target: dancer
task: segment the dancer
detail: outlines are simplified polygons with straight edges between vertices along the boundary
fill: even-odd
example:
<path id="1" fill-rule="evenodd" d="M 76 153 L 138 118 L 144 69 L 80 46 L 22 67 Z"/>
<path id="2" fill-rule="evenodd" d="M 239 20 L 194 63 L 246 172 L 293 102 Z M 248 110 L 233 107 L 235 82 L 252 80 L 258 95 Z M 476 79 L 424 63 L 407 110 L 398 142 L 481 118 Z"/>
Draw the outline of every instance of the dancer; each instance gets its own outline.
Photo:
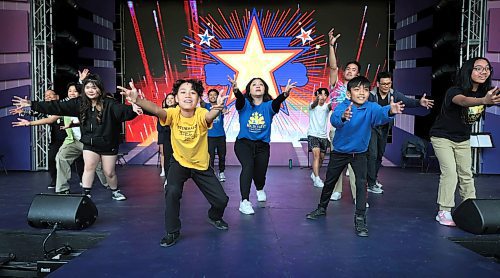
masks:
<path id="1" fill-rule="evenodd" d="M 462 201 L 476 198 L 474 181 L 471 169 L 472 164 L 470 143 L 471 127 L 484 113 L 486 105 L 496 105 L 500 104 L 499 88 L 495 87 L 491 89 L 491 77 L 493 69 L 489 61 L 482 57 L 476 57 L 464 62 L 457 75 L 455 85 L 447 90 L 441 109 L 430 131 L 432 145 L 439 163 L 441 172 L 439 185 L 437 202 L 439 206 L 439 210 L 435 218 L 440 224 L 447 226 L 455 226 L 450 212 L 455 205 L 454 201 L 457 184 Z"/>
<path id="2" fill-rule="evenodd" d="M 105 95 L 104 91 L 104 87 L 99 77 L 95 75 L 89 75 L 83 82 L 84 93 L 81 97 L 69 100 L 65 102 L 44 102 L 32 101 L 15 96 L 14 95 L 13 104 L 19 107 L 26 107 L 31 106 L 33 110 L 46 113 L 69 116 L 77 116 L 81 124 L 81 131 L 82 133 L 80 141 L 83 145 L 83 154 L 85 165 L 82 183 L 84 194 L 90 196 L 93 181 L 97 164 L 100 160 L 109 186 L 112 191 L 112 195 L 113 199 L 123 199 L 124 196 L 117 187 L 117 179 L 115 169 L 117 157 L 121 127 L 123 121 L 130 120 L 138 116 L 133 110 L 132 106 L 119 103 Z"/>
<path id="3" fill-rule="evenodd" d="M 220 114 L 215 118 L 212 124 L 212 128 L 208 130 L 208 149 L 210 156 L 210 166 L 215 170 L 214 164 L 215 158 L 216 152 L 218 156 L 218 163 L 219 173 L 218 177 L 221 182 L 224 182 L 226 179 L 224 172 L 225 168 L 226 146 L 226 136 L 224 128 L 224 114 L 227 110 L 224 108 Z M 216 102 L 219 95 L 219 91 L 215 89 L 210 89 L 208 92 L 208 97 L 209 103 L 205 103 L 204 108 L 211 111 L 212 106 L 217 104 Z"/>
<path id="4" fill-rule="evenodd" d="M 180 211 L 180 202 L 184 185 L 188 178 L 192 178 L 212 206 L 208 212 L 208 221 L 219 230 L 228 230 L 228 224 L 222 219 L 228 200 L 223 188 L 213 170 L 209 168 L 208 138 L 207 132 L 213 121 L 223 108 L 224 97 L 219 96 L 216 103 L 210 111 L 197 106 L 204 90 L 201 81 L 191 80 L 177 80 L 172 89 L 178 103 L 176 108 L 162 109 L 148 100 L 137 98 L 138 94 L 133 82 L 129 83 L 131 90 L 123 87 L 118 87 L 131 103 L 135 103 L 146 111 L 158 117 L 161 125 L 170 125 L 172 147 L 174 151 L 172 161 L 167 176 L 168 183 L 165 189 L 165 222 L 166 234 L 160 241 L 161 247 L 168 247 L 174 245 L 179 240 L 181 224 L 179 217 Z"/>
<path id="5" fill-rule="evenodd" d="M 367 174 L 368 190 L 369 192 L 378 194 L 383 193 L 382 186 L 378 181 L 377 177 L 385 150 L 388 135 L 393 123 L 393 121 L 384 125 L 377 126 L 372 129 L 368 155 L 368 170 Z M 428 109 L 432 108 L 434 104 L 434 100 L 427 99 L 425 94 L 419 99 L 409 98 L 400 92 L 392 89 L 392 75 L 388 72 L 380 72 L 377 76 L 377 85 L 370 93 L 369 101 L 375 102 L 382 106 L 388 105 L 391 97 L 394 97 L 394 101 L 397 102 L 402 101 L 407 108 L 414 108 L 420 106 L 424 107 Z"/>
<path id="6" fill-rule="evenodd" d="M 171 129 L 169 125 L 162 126 L 159 120 L 157 126 L 160 128 L 159 133 L 161 129 L 164 134 L 161 136 L 163 137 L 161 142 L 159 137 L 158 142 L 161 143 L 162 161 L 164 176 L 168 176 L 171 160 L 173 156 L 173 151 L 171 141 Z M 177 105 L 174 94 L 170 92 L 164 100 L 162 104 L 162 108 L 167 109 L 176 107 Z M 165 179 L 164 183 L 164 187 L 167 185 L 168 179 Z"/>
<path id="7" fill-rule="evenodd" d="M 330 119 L 331 124 L 337 128 L 333 142 L 334 149 L 331 153 L 325 183 L 317 209 L 307 214 L 306 218 L 314 220 L 321 216 L 325 216 L 330 197 L 333 191 L 334 184 L 348 163 L 351 163 L 356 179 L 356 208 L 354 217 L 355 231 L 358 236 L 364 237 L 368 236 L 368 230 L 366 222 L 366 180 L 368 139 L 371 132 L 371 127 L 389 122 L 394 114 L 401 113 L 404 107 L 403 103 L 394 103 L 391 98 L 390 106 L 382 107 L 375 103 L 371 102 L 367 102 L 369 93 L 370 81 L 364 77 L 359 76 L 354 78 L 348 82 L 347 89 L 347 95 L 350 99 L 343 102 L 336 107 Z"/>
<path id="8" fill-rule="evenodd" d="M 246 86 L 246 95 L 242 94 L 238 87 L 234 77 L 232 78 L 228 76 L 228 80 L 231 82 L 236 99 L 236 108 L 239 114 L 239 118 L 240 130 L 235 143 L 234 149 L 237 157 L 242 166 L 242 170 L 240 174 L 240 185 L 241 199 L 239 211 L 244 214 L 254 214 L 252 204 L 249 200 L 252 179 L 253 180 L 257 191 L 257 201 L 262 202 L 267 201 L 267 197 L 264 188 L 270 153 L 271 126 L 273 118 L 279 111 L 281 103 L 289 96 L 291 89 L 295 87 L 296 82 L 291 83 L 289 80 L 283 93 L 273 100 L 269 94 L 269 88 L 266 82 L 260 78 L 254 78 L 250 80 Z"/>

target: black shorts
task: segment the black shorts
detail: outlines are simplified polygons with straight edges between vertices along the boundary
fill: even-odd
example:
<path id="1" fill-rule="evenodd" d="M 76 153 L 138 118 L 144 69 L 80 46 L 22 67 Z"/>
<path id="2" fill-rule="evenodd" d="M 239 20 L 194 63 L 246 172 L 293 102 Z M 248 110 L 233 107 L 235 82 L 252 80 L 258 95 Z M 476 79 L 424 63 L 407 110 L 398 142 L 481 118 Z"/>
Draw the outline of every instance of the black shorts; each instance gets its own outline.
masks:
<path id="1" fill-rule="evenodd" d="M 84 150 L 86 150 L 91 151 L 100 155 L 117 155 L 118 153 L 118 147 L 112 148 L 104 148 L 93 146 L 84 145 L 83 151 Z"/>
<path id="2" fill-rule="evenodd" d="M 328 139 L 326 138 L 320 138 L 312 136 L 308 136 L 308 147 L 309 151 L 312 151 L 312 149 L 317 148 L 319 148 L 321 153 L 326 153 L 329 143 Z"/>

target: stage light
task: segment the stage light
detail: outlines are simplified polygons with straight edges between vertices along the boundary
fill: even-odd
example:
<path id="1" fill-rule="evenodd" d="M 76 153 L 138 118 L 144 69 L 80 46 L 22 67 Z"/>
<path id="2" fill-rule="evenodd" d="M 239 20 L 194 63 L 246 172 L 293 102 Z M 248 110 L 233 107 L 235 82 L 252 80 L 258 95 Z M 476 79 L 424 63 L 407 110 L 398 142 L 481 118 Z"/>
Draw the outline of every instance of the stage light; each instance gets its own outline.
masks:
<path id="1" fill-rule="evenodd" d="M 75 0 L 66 0 L 66 3 L 71 7 L 76 10 L 80 9 L 79 8 L 79 5 L 77 4 Z"/>
<path id="2" fill-rule="evenodd" d="M 61 32 L 57 32 L 56 34 L 56 38 L 61 38 L 66 40 L 72 44 L 76 46 L 80 45 L 79 44 L 79 42 L 77 38 L 68 32 L 67 31 L 63 31 Z"/>
<path id="3" fill-rule="evenodd" d="M 435 6 L 435 10 L 438 11 L 443 10 L 443 8 L 444 8 L 448 5 L 453 2 L 457 2 L 457 0 L 442 0 Z"/>
<path id="4" fill-rule="evenodd" d="M 432 46 L 434 50 L 435 49 L 439 48 L 444 45 L 449 44 L 455 45 L 458 43 L 458 39 L 457 35 L 455 35 L 449 32 L 446 32 L 438 39 L 434 42 Z"/>
<path id="5" fill-rule="evenodd" d="M 458 69 L 456 65 L 453 65 L 445 64 L 432 73 L 432 79 L 436 79 L 446 75 L 452 73 L 456 72 Z"/>
<path id="6" fill-rule="evenodd" d="M 55 65 L 54 67 L 56 72 L 72 75 L 70 76 L 78 76 L 78 70 L 68 65 Z"/>

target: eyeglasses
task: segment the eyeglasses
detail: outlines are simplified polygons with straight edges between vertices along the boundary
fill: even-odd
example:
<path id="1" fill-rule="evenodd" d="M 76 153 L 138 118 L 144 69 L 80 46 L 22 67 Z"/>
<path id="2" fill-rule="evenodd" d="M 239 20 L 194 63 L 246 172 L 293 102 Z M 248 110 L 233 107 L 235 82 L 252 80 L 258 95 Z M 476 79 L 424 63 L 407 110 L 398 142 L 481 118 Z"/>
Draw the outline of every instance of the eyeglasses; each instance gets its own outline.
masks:
<path id="1" fill-rule="evenodd" d="M 476 66 L 472 69 L 474 70 L 475 70 L 475 71 L 480 73 L 484 71 L 486 72 L 490 72 L 491 70 L 491 68 L 489 67 Z"/>
<path id="2" fill-rule="evenodd" d="M 389 86 L 393 83 L 392 82 L 389 82 L 385 83 L 380 83 L 381 86 Z"/>

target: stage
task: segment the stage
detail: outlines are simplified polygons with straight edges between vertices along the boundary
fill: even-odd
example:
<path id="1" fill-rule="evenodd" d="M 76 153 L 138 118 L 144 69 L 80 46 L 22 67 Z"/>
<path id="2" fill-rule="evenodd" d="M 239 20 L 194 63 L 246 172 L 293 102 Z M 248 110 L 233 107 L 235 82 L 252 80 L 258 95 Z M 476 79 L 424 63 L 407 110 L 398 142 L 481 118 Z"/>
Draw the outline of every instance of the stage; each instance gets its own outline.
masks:
<path id="1" fill-rule="evenodd" d="M 482 239 L 459 229 L 442 226 L 435 221 L 438 173 L 421 173 L 418 168 L 382 168 L 380 177 L 385 194 L 369 194 L 368 225 L 370 233 L 368 238 L 361 238 L 355 235 L 353 228 L 353 205 L 346 178 L 344 182 L 344 192 L 341 200 L 330 202 L 326 218 L 315 221 L 307 220 L 304 215 L 316 207 L 321 190 L 312 186 L 309 168 L 269 167 L 266 189 L 268 200 L 262 208 L 257 205 L 254 188 L 251 195 L 256 215 L 243 215 L 238 210 L 240 199 L 238 177 L 240 168 L 231 166 L 226 171 L 227 180 L 223 186 L 230 199 L 224 218 L 229 224 L 229 231 L 217 230 L 207 222 L 208 203 L 191 180 L 185 185 L 181 210 L 182 228 L 180 242 L 169 248 L 160 247 L 159 242 L 164 234 L 164 205 L 162 179 L 158 176 L 159 170 L 154 166 L 126 166 L 117 168 L 119 183 L 128 200 L 121 202 L 112 200 L 109 192 L 96 182 L 91 196 L 99 211 L 98 220 L 90 227 L 81 231 L 60 231 L 65 235 L 103 234 L 102 240 L 54 272 L 50 277 L 295 277 L 424 277 L 480 277 L 500 275 L 500 264 L 493 258 L 484 257 L 450 240 L 449 237 Z M 50 191 L 45 187 L 49 180 L 47 172 L 11 172 L 7 175 L 0 175 L 0 230 L 48 234 L 50 230 L 30 228 L 27 223 L 27 212 L 35 194 Z M 476 180 L 477 196 L 481 198 L 496 198 L 500 196 L 500 176 L 478 176 Z M 80 191 L 73 179 L 72 192 Z M 13 252 L 9 250 L 0 250 L 0 254 Z M 34 250 L 43 246 L 32 246 Z"/>

